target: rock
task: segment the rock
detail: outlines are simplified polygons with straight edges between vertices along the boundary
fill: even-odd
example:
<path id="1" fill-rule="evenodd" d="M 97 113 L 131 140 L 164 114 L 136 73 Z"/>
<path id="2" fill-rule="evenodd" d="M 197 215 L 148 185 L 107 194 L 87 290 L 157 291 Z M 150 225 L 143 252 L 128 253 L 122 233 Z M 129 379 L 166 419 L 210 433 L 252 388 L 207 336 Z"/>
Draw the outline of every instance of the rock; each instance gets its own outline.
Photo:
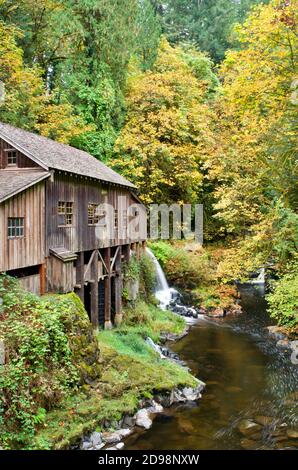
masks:
<path id="1" fill-rule="evenodd" d="M 107 451 L 114 450 L 118 450 L 117 447 L 110 447 L 106 448 Z"/>
<path id="2" fill-rule="evenodd" d="M 103 435 L 104 439 L 107 444 L 112 444 L 120 442 L 122 439 L 128 436 L 132 433 L 132 430 L 127 428 L 128 429 L 122 429 L 115 431 L 112 433 L 104 433 Z"/>
<path id="3" fill-rule="evenodd" d="M 224 309 L 220 308 L 217 308 L 213 310 L 208 312 L 208 316 L 215 318 L 223 318 L 225 315 Z"/>
<path id="4" fill-rule="evenodd" d="M 263 426 L 267 426 L 271 425 L 274 420 L 274 418 L 269 416 L 264 416 L 258 415 L 260 416 L 255 416 L 254 419 L 255 422 Z"/>
<path id="5" fill-rule="evenodd" d="M 261 430 L 262 428 L 262 426 L 252 421 L 252 420 L 245 419 L 241 421 L 238 426 L 238 430 L 241 434 L 245 436 L 249 436 Z"/>
<path id="6" fill-rule="evenodd" d="M 163 406 L 153 400 L 151 405 L 148 409 L 149 413 L 162 413 L 164 409 Z"/>
<path id="7" fill-rule="evenodd" d="M 178 425 L 180 430 L 184 433 L 189 435 L 193 435 L 195 433 L 195 429 L 193 425 L 188 421 L 190 420 L 182 419 L 183 418 L 179 419 L 179 423 Z"/>
<path id="8" fill-rule="evenodd" d="M 147 409 L 142 409 L 138 411 L 135 416 L 136 418 L 136 425 L 143 428 L 148 429 L 150 429 L 152 425 L 152 421 L 149 415 L 149 413 Z"/>
<path id="9" fill-rule="evenodd" d="M 113 444 L 119 442 L 121 440 L 121 436 L 117 433 L 116 432 L 112 433 L 104 433 L 103 435 L 104 439 L 107 444 Z"/>
<path id="10" fill-rule="evenodd" d="M 271 326 L 267 327 L 268 332 L 270 336 L 277 340 L 281 340 L 286 339 L 286 336 L 280 327 L 273 325 L 275 326 Z"/>
<path id="11" fill-rule="evenodd" d="M 119 443 L 115 445 L 117 446 L 114 446 L 118 449 L 116 450 L 122 450 L 125 446 L 126 445 L 122 442 Z"/>
<path id="12" fill-rule="evenodd" d="M 248 439 L 244 438 L 246 439 L 242 439 L 240 443 L 242 448 L 249 450 L 256 449 L 257 443 L 255 441 Z"/>
<path id="13" fill-rule="evenodd" d="M 130 416 L 126 415 L 123 421 L 123 426 L 128 427 L 126 428 L 131 428 L 135 426 L 136 421 L 135 417 Z"/>
<path id="14" fill-rule="evenodd" d="M 289 340 L 285 339 L 280 339 L 282 340 L 278 340 L 276 344 L 277 347 L 283 349 L 290 349 L 290 344 Z"/>
<path id="15" fill-rule="evenodd" d="M 201 397 L 200 391 L 203 390 L 199 387 L 198 387 L 195 389 L 185 387 L 182 391 L 182 393 L 187 401 L 195 401 Z"/>
<path id="16" fill-rule="evenodd" d="M 93 432 L 90 437 L 90 440 L 93 446 L 97 446 L 101 444 L 102 442 L 101 433 L 97 432 Z"/>
<path id="17" fill-rule="evenodd" d="M 82 450 L 87 450 L 92 448 L 93 446 L 91 442 L 89 441 L 84 441 L 81 447 Z"/>
<path id="18" fill-rule="evenodd" d="M 287 432 L 287 436 L 292 439 L 298 439 L 298 430 L 292 429 L 288 429 Z"/>

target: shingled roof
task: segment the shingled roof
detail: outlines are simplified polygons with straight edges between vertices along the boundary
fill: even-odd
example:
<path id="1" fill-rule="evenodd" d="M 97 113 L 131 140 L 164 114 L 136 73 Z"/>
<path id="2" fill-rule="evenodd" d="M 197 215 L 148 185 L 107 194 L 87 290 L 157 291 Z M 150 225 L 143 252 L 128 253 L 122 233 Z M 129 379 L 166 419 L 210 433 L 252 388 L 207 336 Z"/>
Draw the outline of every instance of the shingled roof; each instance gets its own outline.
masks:
<path id="1" fill-rule="evenodd" d="M 41 181 L 50 176 L 50 173 L 45 171 L 35 170 L 18 171 L 0 170 L 0 203 L 8 199 L 18 193 L 36 184 Z"/>
<path id="2" fill-rule="evenodd" d="M 62 144 L 41 136 L 0 122 L 0 137 L 2 138 L 27 156 L 36 162 L 47 171 L 51 169 L 59 170 L 94 178 L 99 180 L 131 188 L 136 188 L 133 184 L 89 154 L 81 150 Z"/>

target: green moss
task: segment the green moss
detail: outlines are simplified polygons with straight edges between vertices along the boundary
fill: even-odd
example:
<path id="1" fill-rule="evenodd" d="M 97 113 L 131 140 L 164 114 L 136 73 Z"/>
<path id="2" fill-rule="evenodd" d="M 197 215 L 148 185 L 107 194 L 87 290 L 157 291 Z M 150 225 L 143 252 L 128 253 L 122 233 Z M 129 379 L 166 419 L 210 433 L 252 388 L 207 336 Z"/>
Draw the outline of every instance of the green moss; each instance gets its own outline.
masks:
<path id="1" fill-rule="evenodd" d="M 141 397 L 152 397 L 155 392 L 167 391 L 180 386 L 195 386 L 197 381 L 189 372 L 178 365 L 162 359 L 146 344 L 145 337 L 150 336 L 157 341 L 162 332 L 181 333 L 185 327 L 185 321 L 170 312 L 164 312 L 152 305 L 148 305 L 143 302 L 138 302 L 135 307 L 131 307 L 124 312 L 125 321 L 121 328 L 109 331 L 99 331 L 98 339 L 101 356 L 100 360 L 102 372 L 98 383 L 95 389 L 91 388 L 85 393 L 81 392 L 65 401 L 62 408 L 48 414 L 46 421 L 39 431 L 33 442 L 33 447 L 38 449 L 50 447 L 57 449 L 65 448 L 77 442 L 83 434 L 105 426 L 113 428 L 124 414 L 133 414 L 137 409 Z"/>

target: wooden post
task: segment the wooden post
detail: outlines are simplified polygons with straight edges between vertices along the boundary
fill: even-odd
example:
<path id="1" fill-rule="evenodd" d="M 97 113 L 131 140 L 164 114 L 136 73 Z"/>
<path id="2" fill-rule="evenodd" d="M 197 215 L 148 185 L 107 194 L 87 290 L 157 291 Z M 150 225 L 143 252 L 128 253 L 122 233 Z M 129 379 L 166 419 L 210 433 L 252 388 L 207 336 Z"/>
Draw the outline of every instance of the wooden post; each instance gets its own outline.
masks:
<path id="1" fill-rule="evenodd" d="M 110 270 L 111 260 L 111 251 L 110 247 L 109 247 L 104 250 L 104 254 L 103 256 L 105 264 L 108 270 L 108 271 L 104 279 L 105 291 L 105 324 L 104 328 L 107 329 L 111 329 L 112 327 L 111 316 L 111 274 Z"/>
<path id="2" fill-rule="evenodd" d="M 125 245 L 122 247 L 122 251 L 124 256 L 124 261 L 127 263 L 131 262 L 130 261 L 130 245 Z"/>
<path id="3" fill-rule="evenodd" d="M 84 252 L 80 252 L 79 254 L 78 252 L 78 257 L 76 263 L 76 282 L 78 286 L 77 293 L 81 300 L 84 305 Z"/>
<path id="4" fill-rule="evenodd" d="M 147 242 L 145 241 L 142 242 L 142 246 L 143 254 L 147 253 L 146 252 Z"/>
<path id="5" fill-rule="evenodd" d="M 98 328 L 99 324 L 99 313 L 98 290 L 98 253 L 96 249 L 96 252 L 93 258 L 91 266 L 91 321 L 94 328 Z"/>
<path id="6" fill-rule="evenodd" d="M 117 326 L 121 324 L 123 319 L 122 312 L 122 300 L 123 280 L 121 267 L 122 249 L 120 245 L 118 254 L 115 263 L 115 269 L 116 273 L 115 282 L 115 323 Z"/>
<path id="7" fill-rule="evenodd" d="M 41 264 L 39 268 L 40 284 L 40 295 L 44 295 L 46 291 L 46 269 L 45 264 Z"/>

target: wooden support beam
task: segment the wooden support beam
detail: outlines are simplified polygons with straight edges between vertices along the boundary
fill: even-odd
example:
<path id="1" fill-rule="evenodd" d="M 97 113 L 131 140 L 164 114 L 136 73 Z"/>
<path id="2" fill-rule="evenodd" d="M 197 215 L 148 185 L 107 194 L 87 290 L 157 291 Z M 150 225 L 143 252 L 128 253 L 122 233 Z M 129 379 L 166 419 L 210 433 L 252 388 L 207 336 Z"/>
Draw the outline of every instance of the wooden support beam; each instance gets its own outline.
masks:
<path id="1" fill-rule="evenodd" d="M 143 254 L 145 254 L 146 253 L 147 243 L 148 242 L 144 241 L 142 242 L 142 246 Z"/>
<path id="2" fill-rule="evenodd" d="M 122 297 L 123 285 L 122 266 L 121 262 L 122 254 L 121 246 L 119 246 L 115 256 L 116 256 L 115 261 L 115 269 L 116 273 L 115 282 L 115 324 L 119 326 L 122 322 Z"/>
<path id="3" fill-rule="evenodd" d="M 107 275 L 104 280 L 105 294 L 105 329 L 109 329 L 112 328 L 111 315 L 111 277 L 110 266 L 111 250 L 109 246 L 108 248 L 104 249 L 103 259 L 105 264 L 108 269 Z"/>
<path id="4" fill-rule="evenodd" d="M 84 274 L 85 276 L 84 269 L 84 252 L 79 252 L 78 255 L 76 263 L 76 283 L 78 287 L 76 291 L 82 302 L 84 303 Z"/>
<path id="5" fill-rule="evenodd" d="M 46 291 L 46 266 L 45 264 L 41 264 L 39 268 L 40 284 L 40 295 L 44 295 Z"/>
<path id="6" fill-rule="evenodd" d="M 91 268 L 91 276 L 94 281 L 91 285 L 91 321 L 94 328 L 98 328 L 99 324 L 99 310 L 98 287 L 98 250 L 95 250 L 95 253 L 92 259 Z"/>
<path id="7" fill-rule="evenodd" d="M 124 261 L 127 263 L 131 262 L 130 261 L 130 245 L 124 245 L 122 248 L 122 252 L 124 256 Z"/>

